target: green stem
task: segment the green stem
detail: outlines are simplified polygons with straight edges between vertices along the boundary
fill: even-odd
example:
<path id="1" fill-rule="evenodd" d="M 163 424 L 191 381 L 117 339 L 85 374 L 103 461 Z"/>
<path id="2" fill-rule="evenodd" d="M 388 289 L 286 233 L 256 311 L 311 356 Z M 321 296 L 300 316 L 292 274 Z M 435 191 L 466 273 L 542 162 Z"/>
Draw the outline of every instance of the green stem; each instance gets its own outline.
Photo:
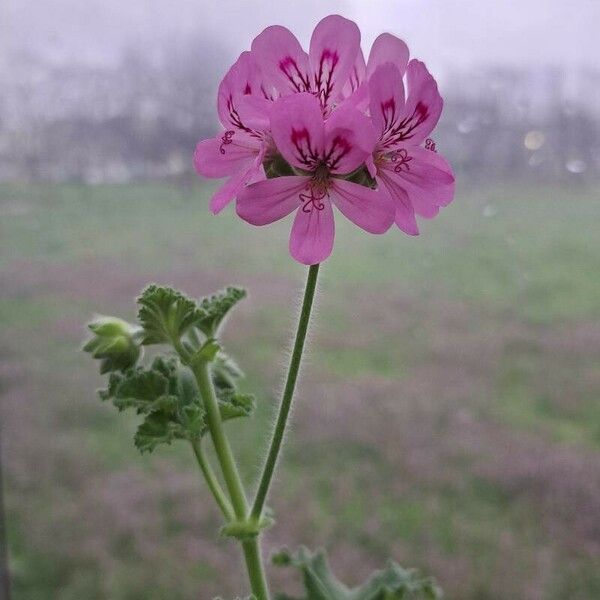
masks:
<path id="1" fill-rule="evenodd" d="M 195 440 L 190 443 L 191 445 L 199 466 L 204 476 L 209 488 L 222 512 L 227 521 L 231 521 L 235 519 L 235 515 L 232 508 L 231 504 L 225 494 L 219 483 L 215 474 L 202 449 L 201 441 Z"/>
<path id="2" fill-rule="evenodd" d="M 231 500 L 236 519 L 244 520 L 247 515 L 248 505 L 242 483 L 232 451 L 224 430 L 219 408 L 209 370 L 208 363 L 201 361 L 194 366 L 194 371 L 206 412 L 208 426 Z"/>
<path id="3" fill-rule="evenodd" d="M 243 486 L 233 454 L 224 430 L 212 380 L 210 375 L 209 366 L 206 362 L 201 361 L 194 365 L 193 369 L 206 412 L 207 423 L 223 475 L 230 497 L 236 519 L 240 521 L 246 521 L 248 516 L 248 505 Z M 269 594 L 262 562 L 258 539 L 254 538 L 242 542 L 247 569 L 253 594 L 257 600 L 269 600 Z"/>
<path id="4" fill-rule="evenodd" d="M 269 600 L 270 596 L 263 566 L 262 561 L 259 537 L 256 537 L 242 541 L 242 547 L 253 594 L 257 600 Z"/>
<path id="5" fill-rule="evenodd" d="M 302 307 L 288 373 L 283 395 L 270 447 L 259 484 L 251 513 L 251 519 L 256 521 L 260 520 L 274 472 L 278 456 L 280 451 L 291 406 L 305 342 L 310 316 L 314 298 L 319 268 L 319 263 L 309 268 Z"/>

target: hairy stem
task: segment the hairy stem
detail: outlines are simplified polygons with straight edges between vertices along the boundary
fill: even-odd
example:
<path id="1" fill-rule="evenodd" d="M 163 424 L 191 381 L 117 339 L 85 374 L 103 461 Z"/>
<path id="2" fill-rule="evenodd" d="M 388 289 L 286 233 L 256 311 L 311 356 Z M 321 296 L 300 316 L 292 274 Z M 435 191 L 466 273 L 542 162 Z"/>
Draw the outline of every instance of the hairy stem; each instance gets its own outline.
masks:
<path id="1" fill-rule="evenodd" d="M 256 521 L 260 520 L 273 476 L 278 456 L 281 449 L 299 370 L 314 298 L 319 268 L 319 263 L 309 267 L 303 302 L 291 359 L 283 395 L 271 443 L 257 491 L 250 517 Z"/>
<path id="2" fill-rule="evenodd" d="M 255 537 L 241 542 L 252 591 L 257 600 L 269 600 L 270 596 L 263 566 L 261 552 L 259 537 Z"/>
<path id="3" fill-rule="evenodd" d="M 215 474 L 202 449 L 201 441 L 195 439 L 191 444 L 196 459 L 211 492 L 223 514 L 227 521 L 231 521 L 235 519 L 235 515 L 232 506 L 220 485 Z"/>
<path id="4" fill-rule="evenodd" d="M 209 370 L 209 364 L 202 362 L 194 366 L 194 372 L 205 407 L 208 427 L 223 474 L 224 479 L 229 493 L 236 518 L 242 520 L 246 518 L 248 507 L 247 501 L 237 466 L 229 442 L 225 434 L 215 393 Z"/>
<path id="5" fill-rule="evenodd" d="M 229 442 L 225 434 L 217 400 L 209 369 L 209 365 L 205 362 L 198 362 L 193 369 L 205 407 L 208 427 L 231 500 L 235 518 L 240 521 L 246 521 L 249 509 L 244 489 Z M 252 591 L 257 600 L 269 600 L 269 594 L 262 562 L 258 538 L 242 541 L 243 550 Z"/>

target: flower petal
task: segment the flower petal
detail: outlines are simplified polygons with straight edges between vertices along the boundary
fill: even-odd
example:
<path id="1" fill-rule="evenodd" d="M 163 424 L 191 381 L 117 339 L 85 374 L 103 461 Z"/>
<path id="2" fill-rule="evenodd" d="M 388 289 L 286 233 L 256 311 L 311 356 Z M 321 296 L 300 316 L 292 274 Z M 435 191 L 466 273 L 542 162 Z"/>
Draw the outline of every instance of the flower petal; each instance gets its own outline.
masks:
<path id="1" fill-rule="evenodd" d="M 331 200 L 348 219 L 369 233 L 380 234 L 388 230 L 393 223 L 395 210 L 392 202 L 388 195 L 382 194 L 377 190 L 347 181 L 335 179 L 331 189 Z"/>
<path id="2" fill-rule="evenodd" d="M 419 230 L 415 215 L 415 210 L 405 190 L 393 179 L 383 174 L 378 177 L 379 191 L 383 194 L 387 194 L 395 206 L 395 211 L 394 220 L 396 224 L 401 230 L 409 235 L 419 235 Z"/>
<path id="3" fill-rule="evenodd" d="M 359 48 L 355 62 L 351 70 L 348 78 L 343 88 L 342 95 L 344 98 L 348 98 L 358 91 L 358 90 L 365 80 L 366 69 L 366 65 L 363 53 L 359 46 Z"/>
<path id="4" fill-rule="evenodd" d="M 370 106 L 370 112 L 373 123 L 380 136 L 383 145 L 394 139 L 395 131 L 399 127 L 401 115 L 404 113 L 405 98 L 401 72 L 394 64 L 386 63 L 377 68 L 369 80 Z"/>
<path id="5" fill-rule="evenodd" d="M 369 56 L 366 72 L 366 77 L 370 78 L 377 68 L 386 63 L 393 63 L 398 69 L 402 77 L 405 73 L 409 57 L 409 51 L 405 42 L 393 35 L 388 33 L 383 33 L 377 37 L 372 46 Z"/>
<path id="6" fill-rule="evenodd" d="M 331 172 L 335 174 L 347 174 L 358 168 L 373 152 L 377 139 L 377 135 L 369 119 L 355 108 L 350 105 L 343 104 L 333 112 L 332 116 L 325 122 L 325 145 L 323 158 Z"/>
<path id="7" fill-rule="evenodd" d="M 210 210 L 213 214 L 217 214 L 234 198 L 243 190 L 244 186 L 260 177 L 264 177 L 264 172 L 261 176 L 262 164 L 262 152 L 255 159 L 247 168 L 242 170 L 231 176 L 211 198 L 209 205 Z"/>
<path id="8" fill-rule="evenodd" d="M 455 179 L 451 168 L 447 161 L 438 153 L 419 147 L 413 147 L 407 146 L 405 149 L 410 160 L 409 164 L 410 168 L 405 171 L 401 171 L 400 175 L 407 185 L 420 188 L 432 193 L 440 200 L 439 205 L 444 207 L 451 202 L 452 196 L 448 197 L 448 190 L 453 190 Z"/>
<path id="9" fill-rule="evenodd" d="M 280 26 L 271 26 L 266 29 L 253 40 L 251 49 L 267 81 L 272 85 L 282 94 L 311 91 L 308 61 L 308 56 L 303 50 L 297 39 L 287 28 Z"/>
<path id="10" fill-rule="evenodd" d="M 403 168 L 399 168 L 399 164 L 390 161 L 384 164 L 378 173 L 378 177 L 384 176 L 389 190 L 391 180 L 393 185 L 405 191 L 416 213 L 426 218 L 431 218 L 437 215 L 441 206 L 446 206 L 452 201 L 454 193 L 454 178 L 450 165 L 437 153 L 418 147 L 406 146 L 404 150 Z"/>
<path id="11" fill-rule="evenodd" d="M 403 116 L 403 123 L 401 141 L 416 146 L 420 145 L 436 126 L 442 112 L 443 102 L 438 90 L 437 84 L 422 62 L 414 59 L 409 62 L 407 70 L 407 77 L 408 95 Z"/>
<path id="12" fill-rule="evenodd" d="M 340 96 L 355 64 L 360 47 L 360 31 L 355 23 L 338 15 L 330 15 L 321 20 L 316 26 L 311 38 L 309 53 L 309 62 L 314 81 L 312 89 L 318 96 L 324 109 Z"/>
<path id="13" fill-rule="evenodd" d="M 265 86 L 260 69 L 253 55 L 249 52 L 243 52 L 225 76 L 219 85 L 217 102 L 219 118 L 225 128 L 229 129 L 249 131 L 253 128 L 241 118 L 238 109 L 238 104 L 241 98 L 248 95 L 253 95 L 265 98 Z"/>
<path id="14" fill-rule="evenodd" d="M 271 130 L 273 139 L 279 151 L 290 164 L 298 168 L 310 171 L 314 170 L 319 163 L 323 154 L 324 146 L 324 126 L 321 108 L 319 102 L 315 96 L 309 93 L 301 93 L 281 98 L 274 103 L 271 113 Z"/>
<path id="15" fill-rule="evenodd" d="M 223 132 L 222 135 L 199 142 L 194 152 L 194 166 L 197 173 L 205 177 L 218 178 L 231 175 L 247 167 L 255 158 L 259 151 L 259 140 L 252 141 L 235 133 Z"/>
<path id="16" fill-rule="evenodd" d="M 270 112 L 273 105 L 273 101 L 261 96 L 245 95 L 238 98 L 236 105 L 237 112 L 242 122 L 254 131 L 261 132 L 265 132 L 269 130 L 270 122 Z"/>
<path id="17" fill-rule="evenodd" d="M 276 221 L 286 216 L 299 206 L 300 200 L 299 195 L 306 187 L 310 179 L 306 177 L 292 176 L 284 176 L 258 182 L 248 186 L 238 194 L 236 208 L 237 214 L 246 221 L 254 225 L 265 225 Z"/>
<path id="18" fill-rule="evenodd" d="M 326 197 L 322 204 L 323 209 L 314 208 L 306 212 L 301 208 L 297 211 L 292 228 L 289 243 L 290 253 L 294 259 L 303 264 L 310 265 L 322 262 L 328 258 L 332 251 L 335 233 L 333 213 L 331 203 Z"/>

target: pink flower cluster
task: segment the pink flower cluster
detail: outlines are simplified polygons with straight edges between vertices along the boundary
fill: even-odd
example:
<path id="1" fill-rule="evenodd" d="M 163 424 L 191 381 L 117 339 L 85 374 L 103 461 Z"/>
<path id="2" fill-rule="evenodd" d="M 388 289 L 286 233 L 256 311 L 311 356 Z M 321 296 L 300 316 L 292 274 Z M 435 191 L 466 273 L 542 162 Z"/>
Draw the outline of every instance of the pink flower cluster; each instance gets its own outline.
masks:
<path id="1" fill-rule="evenodd" d="M 417 215 L 430 219 L 453 200 L 454 179 L 450 165 L 439 155 L 430 136 L 440 116 L 443 103 L 435 81 L 422 62 L 410 58 L 406 43 L 390 34 L 381 34 L 375 41 L 366 62 L 360 47 L 360 32 L 355 23 L 335 14 L 324 18 L 313 31 L 308 54 L 289 30 L 280 26 L 269 27 L 253 40 L 251 51 L 242 53 L 221 82 L 218 93 L 218 114 L 224 129 L 215 137 L 198 143 L 193 162 L 198 173 L 206 177 L 229 177 L 211 199 L 210 208 L 216 214 L 235 198 L 238 216 L 253 225 L 266 225 L 295 212 L 289 244 L 290 253 L 297 261 L 309 265 L 324 261 L 331 254 L 334 238 L 334 207 L 352 222 L 370 233 L 383 234 L 395 223 L 405 234 L 418 235 Z"/>

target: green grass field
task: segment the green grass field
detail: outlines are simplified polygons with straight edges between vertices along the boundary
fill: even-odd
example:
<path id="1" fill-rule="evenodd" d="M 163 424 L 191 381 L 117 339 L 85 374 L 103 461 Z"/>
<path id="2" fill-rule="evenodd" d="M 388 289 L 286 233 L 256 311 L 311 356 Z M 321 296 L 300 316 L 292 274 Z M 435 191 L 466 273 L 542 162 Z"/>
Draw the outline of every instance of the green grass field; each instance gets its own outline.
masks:
<path id="1" fill-rule="evenodd" d="M 266 551 L 301 544 L 327 547 L 337 574 L 352 584 L 389 558 L 435 575 L 451 600 L 592 600 L 600 597 L 600 255 L 600 198 L 596 190 L 504 185 L 481 191 L 465 188 L 437 220 L 424 223 L 419 239 L 393 231 L 382 237 L 369 236 L 338 220 L 335 253 L 322 270 L 318 307 L 288 443 L 270 502 L 279 519 L 265 536 Z M 230 208 L 217 218 L 206 211 L 210 187 L 164 185 L 88 186 L 0 185 L 0 409 L 11 567 L 15 600 L 207 600 L 218 594 L 227 599 L 246 593 L 235 545 L 217 537 L 219 519 L 195 470 L 190 449 L 181 443 L 142 458 L 131 444 L 136 418 L 127 419 L 100 402 L 93 391 L 102 384 L 95 364 L 79 351 L 86 322 L 95 312 L 133 318 L 135 296 L 148 282 L 169 283 L 199 296 L 234 282 L 246 286 L 251 294 L 229 324 L 225 342 L 247 373 L 245 386 L 260 398 L 254 420 L 230 425 L 245 476 L 253 482 L 261 461 L 285 365 L 305 272 L 287 256 L 288 222 L 260 229 L 243 224 Z M 272 572 L 276 585 L 294 591 L 288 572 Z"/>

